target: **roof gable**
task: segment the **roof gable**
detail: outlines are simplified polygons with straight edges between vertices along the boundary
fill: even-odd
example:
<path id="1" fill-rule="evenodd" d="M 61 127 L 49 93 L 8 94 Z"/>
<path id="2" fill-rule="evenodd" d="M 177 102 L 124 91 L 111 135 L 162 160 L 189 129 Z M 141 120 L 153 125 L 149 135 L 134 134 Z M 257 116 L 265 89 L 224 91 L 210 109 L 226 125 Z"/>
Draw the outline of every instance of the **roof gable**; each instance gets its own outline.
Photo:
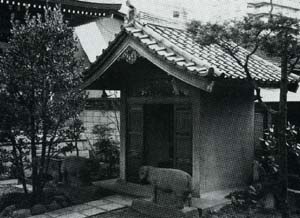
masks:
<path id="1" fill-rule="evenodd" d="M 171 65 L 179 70 L 183 77 L 190 77 L 192 80 L 184 80 L 189 84 L 199 88 L 195 83 L 203 81 L 221 81 L 231 80 L 238 81 L 246 81 L 247 77 L 241 66 L 238 65 L 235 60 L 216 45 L 202 46 L 195 42 L 191 34 L 185 30 L 167 27 L 149 23 L 145 24 L 135 21 L 135 23 L 124 28 L 110 44 L 108 47 L 88 71 L 88 77 L 92 77 L 95 79 L 95 72 L 101 64 L 107 55 L 116 46 L 120 43 L 122 37 L 135 42 L 160 60 L 163 60 L 166 65 Z M 280 68 L 269 62 L 253 54 L 249 61 L 249 68 L 253 78 L 262 87 L 273 87 L 278 88 L 280 83 Z M 289 81 L 297 86 L 299 79 L 297 75 L 293 74 L 289 76 Z M 238 56 L 245 57 L 248 51 L 241 48 Z M 100 77 L 101 73 L 96 74 Z M 175 77 L 180 77 L 180 74 Z"/>
<path id="2" fill-rule="evenodd" d="M 117 38 L 120 40 L 114 40 L 108 48 L 109 49 L 104 50 L 103 53 L 98 60 L 93 64 L 91 66 L 89 70 L 90 74 L 86 80 L 84 87 L 88 86 L 98 79 L 102 75 L 103 75 L 110 66 L 112 66 L 114 62 L 122 58 L 123 54 L 129 50 L 133 50 L 137 52 L 139 56 L 141 56 L 149 61 L 164 71 L 168 74 L 180 80 L 197 88 L 199 88 L 208 92 L 212 91 L 212 89 L 214 82 L 204 77 L 200 77 L 197 75 L 186 73 L 184 69 L 174 66 L 173 62 L 166 62 L 165 59 L 160 56 L 155 55 L 152 50 L 146 49 L 139 42 L 135 40 L 124 32 L 121 32 Z M 207 69 L 203 69 L 203 73 L 207 74 L 209 73 Z"/>

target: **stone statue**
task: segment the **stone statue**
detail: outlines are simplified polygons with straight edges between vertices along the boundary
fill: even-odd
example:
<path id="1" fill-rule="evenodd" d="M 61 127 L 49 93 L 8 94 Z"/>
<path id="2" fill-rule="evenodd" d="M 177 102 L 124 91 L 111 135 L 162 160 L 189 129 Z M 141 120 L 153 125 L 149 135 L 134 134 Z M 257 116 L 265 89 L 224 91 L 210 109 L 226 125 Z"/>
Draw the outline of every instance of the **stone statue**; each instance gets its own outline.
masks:
<path id="1" fill-rule="evenodd" d="M 150 166 L 142 166 L 139 171 L 139 177 L 142 183 L 150 183 L 153 187 L 153 197 L 152 201 L 157 204 L 165 206 L 175 207 L 178 209 L 182 209 L 187 202 L 189 207 L 191 203 L 191 193 L 192 191 L 191 176 L 187 173 L 183 171 L 176 169 L 162 168 L 158 168 Z"/>

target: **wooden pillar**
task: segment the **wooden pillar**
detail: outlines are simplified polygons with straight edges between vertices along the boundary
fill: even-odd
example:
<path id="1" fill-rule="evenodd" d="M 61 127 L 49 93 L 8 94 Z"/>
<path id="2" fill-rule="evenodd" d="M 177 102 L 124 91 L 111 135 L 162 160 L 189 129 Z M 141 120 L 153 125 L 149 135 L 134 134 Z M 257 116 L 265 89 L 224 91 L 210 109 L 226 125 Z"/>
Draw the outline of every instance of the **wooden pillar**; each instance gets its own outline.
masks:
<path id="1" fill-rule="evenodd" d="M 120 179 L 124 181 L 126 181 L 126 132 L 127 108 L 126 103 L 127 105 L 127 95 L 125 90 L 122 90 L 121 93 L 121 98 L 120 117 Z"/>
<path id="2" fill-rule="evenodd" d="M 200 154 L 201 150 L 200 139 L 200 131 L 201 133 L 200 124 L 201 121 L 200 116 L 200 94 L 199 89 L 193 89 L 191 93 L 192 95 L 192 123 L 193 127 L 192 146 L 192 176 L 192 182 L 193 194 L 192 192 L 193 197 L 200 197 L 200 178 L 201 180 L 200 171 L 200 159 L 201 155 Z"/>

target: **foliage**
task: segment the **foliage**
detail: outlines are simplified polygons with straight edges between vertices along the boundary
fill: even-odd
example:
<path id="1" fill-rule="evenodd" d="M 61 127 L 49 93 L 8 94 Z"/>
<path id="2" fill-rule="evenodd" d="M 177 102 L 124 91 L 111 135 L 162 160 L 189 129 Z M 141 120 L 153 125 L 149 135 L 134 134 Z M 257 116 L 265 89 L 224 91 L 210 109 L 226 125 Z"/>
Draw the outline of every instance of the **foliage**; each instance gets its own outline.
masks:
<path id="1" fill-rule="evenodd" d="M 260 180 L 256 181 L 245 190 L 231 193 L 229 196 L 234 206 L 245 209 L 250 207 L 254 208 L 259 206 L 259 202 L 267 193 L 273 193 L 278 199 L 279 188 L 280 181 L 279 164 L 280 160 L 278 139 L 275 133 L 274 125 L 272 127 L 264 131 L 264 137 L 260 139 L 261 141 L 261 148 L 256 160 L 259 166 L 259 179 Z M 289 165 L 289 172 L 293 174 L 288 177 L 298 177 L 298 179 L 293 179 L 299 183 L 300 175 L 299 165 L 295 162 L 295 159 L 291 159 L 291 157 L 297 157 L 298 162 L 299 164 L 300 158 L 300 153 L 299 134 L 298 136 L 299 129 L 294 125 L 289 124 L 286 130 L 287 140 L 287 144 Z M 290 179 L 289 181 L 289 187 L 295 186 Z M 295 163 L 296 165 L 296 171 L 294 168 Z"/>
<path id="2" fill-rule="evenodd" d="M 64 21 L 59 6 L 52 10 L 46 9 L 44 15 L 31 16 L 27 13 L 25 17 L 25 22 L 12 21 L 11 39 L 9 39 L 8 48 L 0 57 L 0 100 L 1 104 L 0 113 L 0 129 L 1 141 L 5 141 L 13 147 L 12 154 L 13 163 L 19 172 L 20 178 L 23 184 L 25 183 L 24 162 L 30 152 L 31 157 L 29 167 L 32 173 L 33 196 L 36 201 L 41 193 L 45 184 L 45 179 L 50 157 L 54 156 L 58 150 L 57 145 L 67 139 L 67 136 L 65 123 L 71 118 L 76 116 L 83 108 L 84 96 L 79 87 L 82 83 L 82 77 L 80 73 L 80 62 L 76 59 L 75 54 L 77 50 L 76 41 L 73 34 L 73 30 Z M 37 156 L 38 150 L 42 151 L 40 157 Z"/>
<path id="3" fill-rule="evenodd" d="M 283 55 L 287 59 L 286 61 L 288 66 L 285 70 L 287 75 L 293 72 L 297 63 L 299 62 L 300 54 L 300 46 L 298 42 L 298 37 L 300 33 L 300 28 L 298 20 L 280 15 L 272 17 L 266 22 L 259 17 L 246 17 L 242 20 L 235 20 L 227 21 L 222 24 L 214 24 L 210 23 L 204 24 L 198 21 L 192 21 L 188 26 L 188 30 L 194 37 L 196 42 L 200 43 L 203 46 L 209 46 L 213 45 L 217 46 L 233 58 L 238 65 L 243 69 L 248 81 L 255 90 L 256 92 L 256 98 L 271 114 L 278 114 L 278 112 L 267 106 L 262 100 L 259 84 L 252 78 L 252 73 L 249 67 L 251 64 L 251 58 L 255 53 L 259 53 L 270 58 L 274 58 L 278 57 L 282 59 Z M 282 62 L 280 66 L 285 66 Z"/>
<path id="4" fill-rule="evenodd" d="M 260 139 L 261 141 L 261 148 L 262 146 L 261 152 L 257 159 L 260 167 L 260 172 L 261 182 L 266 183 L 273 184 L 277 184 L 280 176 L 279 172 L 280 168 L 280 157 L 279 153 L 280 147 L 277 135 L 274 126 L 264 131 L 264 137 Z M 286 134 L 287 140 L 286 145 L 288 153 L 288 169 L 289 173 L 296 174 L 300 177 L 300 171 L 298 167 L 294 168 L 295 165 L 300 166 L 297 164 L 300 160 L 300 144 L 298 132 L 299 132 L 299 128 L 289 123 L 286 129 Z"/>
<path id="5" fill-rule="evenodd" d="M 106 164 L 106 171 L 105 176 L 110 179 L 113 175 L 113 174 L 117 172 L 117 167 L 119 163 L 119 157 L 120 151 L 118 145 L 111 138 L 111 134 L 112 128 L 102 125 L 96 125 L 95 127 L 94 125 L 93 133 L 97 135 L 98 137 L 97 141 L 94 145 L 96 148 L 96 155 L 98 160 Z"/>
<path id="6" fill-rule="evenodd" d="M 20 193 L 16 192 L 14 193 L 9 193 L 1 196 L 0 199 L 0 212 L 8 206 L 12 205 L 16 205 L 18 209 L 19 208 L 27 208 L 31 206 L 30 198 L 32 197 L 31 195 L 27 195 L 27 197 L 24 193 Z"/>
<path id="7" fill-rule="evenodd" d="M 199 21 L 193 21 L 188 25 L 188 29 L 195 38 L 195 40 L 203 46 L 208 46 L 212 44 L 216 44 L 232 57 L 243 67 L 248 65 L 249 58 L 259 49 L 260 49 L 272 56 L 281 57 L 282 53 L 281 52 L 283 43 L 286 41 L 286 36 L 288 37 L 288 41 L 290 45 L 288 48 L 288 58 L 293 64 L 293 60 L 299 56 L 300 47 L 298 44 L 297 35 L 298 37 L 300 27 L 297 19 L 290 18 L 282 16 L 274 16 L 266 22 L 259 17 L 251 16 L 253 17 L 246 17 L 242 20 L 235 20 L 227 21 L 221 24 L 211 23 L 204 24 Z M 244 49 L 248 50 L 247 54 L 242 57 L 238 55 L 243 55 Z"/>
<path id="8" fill-rule="evenodd" d="M 1 177 L 2 176 L 11 174 L 10 173 L 10 166 L 9 168 L 8 163 L 10 159 L 10 152 L 5 149 L 1 148 L 0 149 L 0 179 Z"/>
<path id="9" fill-rule="evenodd" d="M 70 148 L 68 150 L 72 151 L 75 148 L 77 156 L 79 156 L 78 141 L 80 140 L 81 136 L 81 135 L 85 130 L 84 125 L 83 127 L 83 122 L 81 121 L 79 117 L 76 117 L 72 119 L 69 125 L 67 131 L 66 129 L 67 138 L 71 140 L 66 147 Z M 66 149 L 63 151 L 66 152 Z"/>
<path id="10" fill-rule="evenodd" d="M 231 193 L 230 194 L 227 198 L 230 198 L 233 206 L 239 209 L 245 209 L 252 208 L 256 208 L 258 204 L 258 202 L 263 196 L 263 191 L 262 193 L 263 187 L 260 183 L 258 183 L 250 186 L 246 189 L 242 191 L 238 191 Z"/>

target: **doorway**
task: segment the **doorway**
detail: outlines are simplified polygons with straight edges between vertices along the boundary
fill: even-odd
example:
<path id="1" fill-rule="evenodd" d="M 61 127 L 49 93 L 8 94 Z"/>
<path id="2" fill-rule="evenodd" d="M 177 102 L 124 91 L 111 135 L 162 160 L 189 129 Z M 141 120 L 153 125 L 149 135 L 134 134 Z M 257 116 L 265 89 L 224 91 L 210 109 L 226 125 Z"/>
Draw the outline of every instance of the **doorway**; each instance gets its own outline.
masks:
<path id="1" fill-rule="evenodd" d="M 128 105 L 126 148 L 126 172 L 127 180 L 131 182 L 138 182 L 138 170 L 143 165 L 147 165 L 164 168 L 176 168 L 192 174 L 192 120 L 191 105 L 187 103 L 175 104 L 147 103 L 140 102 L 136 103 L 132 103 Z"/>
<path id="2" fill-rule="evenodd" d="M 172 168 L 174 167 L 173 160 L 174 151 L 173 134 L 173 105 L 169 104 L 145 104 L 144 107 L 144 164 L 156 167 Z"/>

